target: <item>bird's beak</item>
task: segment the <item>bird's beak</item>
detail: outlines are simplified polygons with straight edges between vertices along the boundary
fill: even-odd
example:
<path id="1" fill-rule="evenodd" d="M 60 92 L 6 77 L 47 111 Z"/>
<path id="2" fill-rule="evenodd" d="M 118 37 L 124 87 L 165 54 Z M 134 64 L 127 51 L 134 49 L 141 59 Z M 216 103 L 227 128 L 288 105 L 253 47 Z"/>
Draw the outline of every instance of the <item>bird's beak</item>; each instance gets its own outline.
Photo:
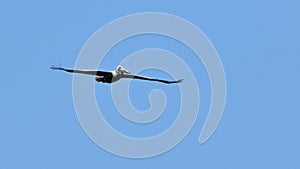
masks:
<path id="1" fill-rule="evenodd" d="M 126 70 L 124 70 L 125 73 L 129 74 L 132 73 Z"/>
<path id="2" fill-rule="evenodd" d="M 127 70 L 123 68 L 120 70 L 125 73 L 129 74 L 131 73 Z"/>

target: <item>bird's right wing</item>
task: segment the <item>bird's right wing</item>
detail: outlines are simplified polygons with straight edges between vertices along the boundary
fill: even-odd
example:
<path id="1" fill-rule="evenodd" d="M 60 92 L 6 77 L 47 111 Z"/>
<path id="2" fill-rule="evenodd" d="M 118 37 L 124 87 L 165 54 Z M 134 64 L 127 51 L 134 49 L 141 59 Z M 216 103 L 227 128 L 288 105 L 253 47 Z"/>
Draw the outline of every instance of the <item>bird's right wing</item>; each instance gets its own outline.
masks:
<path id="1" fill-rule="evenodd" d="M 66 69 L 62 67 L 57 66 L 53 66 L 53 64 L 50 68 L 50 69 L 55 70 L 61 70 L 71 73 L 76 73 L 85 74 L 99 76 L 105 76 L 111 74 L 110 72 L 95 70 L 78 70 Z"/>
<path id="2" fill-rule="evenodd" d="M 123 73 L 122 78 L 127 78 L 138 79 L 142 80 L 155 81 L 164 83 L 169 84 L 176 83 L 180 83 L 184 80 L 182 79 L 174 81 L 169 81 L 165 80 L 157 79 L 146 77 L 134 75 L 128 74 L 124 74 Z"/>

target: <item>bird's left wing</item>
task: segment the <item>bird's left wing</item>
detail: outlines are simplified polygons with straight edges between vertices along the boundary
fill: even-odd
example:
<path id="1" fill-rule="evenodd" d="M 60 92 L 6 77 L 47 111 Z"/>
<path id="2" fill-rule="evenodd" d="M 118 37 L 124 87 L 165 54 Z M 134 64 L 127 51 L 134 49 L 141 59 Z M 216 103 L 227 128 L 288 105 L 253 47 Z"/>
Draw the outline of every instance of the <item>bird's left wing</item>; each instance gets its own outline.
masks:
<path id="1" fill-rule="evenodd" d="M 165 80 L 157 79 L 146 77 L 134 75 L 128 74 L 124 74 L 120 77 L 123 78 L 129 78 L 142 80 L 155 81 L 164 83 L 169 84 L 176 83 L 180 83 L 184 80 L 182 79 L 174 81 L 169 81 Z"/>
<path id="2" fill-rule="evenodd" d="M 112 73 L 109 72 L 96 70 L 78 70 L 66 69 L 61 67 L 55 66 L 52 65 L 50 68 L 50 69 L 55 70 L 61 70 L 71 73 L 76 73 L 85 74 L 99 76 L 105 76 Z"/>

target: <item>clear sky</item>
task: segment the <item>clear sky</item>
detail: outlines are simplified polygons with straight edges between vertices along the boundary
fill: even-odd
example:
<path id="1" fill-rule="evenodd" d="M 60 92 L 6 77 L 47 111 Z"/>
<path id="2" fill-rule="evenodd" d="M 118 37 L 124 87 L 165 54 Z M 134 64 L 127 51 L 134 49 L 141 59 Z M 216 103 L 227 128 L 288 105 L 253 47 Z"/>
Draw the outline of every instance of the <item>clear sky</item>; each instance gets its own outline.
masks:
<path id="1" fill-rule="evenodd" d="M 170 0 L 162 1 L 88 1 L 74 2 L 52 1 L 46 2 L 30 0 L 26 1 L 0 1 L 1 86 L 0 151 L 0 169 L 23 169 L 108 168 L 238 168 L 244 169 L 287 168 L 300 168 L 299 104 L 300 86 L 300 54 L 299 50 L 300 28 L 300 4 L 297 0 L 275 1 L 239 1 L 235 0 L 221 1 L 195 1 L 175 2 Z M 74 108 L 72 96 L 72 75 L 61 72 L 54 72 L 49 69 L 50 64 L 57 63 L 67 67 L 74 67 L 80 50 L 91 35 L 106 24 L 120 17 L 139 12 L 163 12 L 179 16 L 191 22 L 205 33 L 217 49 L 225 69 L 227 84 L 227 98 L 225 110 L 221 122 L 213 136 L 204 144 L 198 144 L 197 140 L 210 105 L 210 86 L 208 77 L 202 64 L 188 58 L 189 51 L 179 43 L 171 42 L 168 38 L 156 36 L 140 36 L 132 38 L 117 46 L 109 53 L 99 68 L 107 70 L 114 69 L 123 58 L 135 51 L 149 47 L 166 49 L 179 55 L 196 74 L 197 80 L 200 86 L 201 100 L 199 114 L 194 126 L 185 139 L 173 149 L 159 156 L 143 159 L 133 159 L 116 156 L 100 148 L 88 137 L 81 127 Z M 150 105 L 148 100 L 149 92 L 157 88 L 164 91 L 169 101 L 163 116 L 156 122 L 143 125 L 129 122 L 119 116 L 113 107 L 109 85 L 96 84 L 95 89 L 98 104 L 104 113 L 105 118 L 111 123 L 114 128 L 124 134 L 135 137 L 145 137 L 160 133 L 170 126 L 176 117 L 176 111 L 178 103 L 178 90 L 176 86 L 169 87 L 165 85 L 141 82 L 134 82 L 130 88 L 132 104 L 139 110 L 146 110 Z M 170 78 L 167 74 L 151 70 L 140 73 L 144 75 Z"/>

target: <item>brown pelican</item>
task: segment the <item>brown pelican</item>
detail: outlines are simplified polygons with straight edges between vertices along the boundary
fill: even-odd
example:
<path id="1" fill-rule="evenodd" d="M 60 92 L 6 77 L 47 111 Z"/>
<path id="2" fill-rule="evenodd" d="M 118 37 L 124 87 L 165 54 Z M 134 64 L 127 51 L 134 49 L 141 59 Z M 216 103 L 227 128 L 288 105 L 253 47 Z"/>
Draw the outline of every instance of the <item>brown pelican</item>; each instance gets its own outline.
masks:
<path id="1" fill-rule="evenodd" d="M 50 68 L 50 69 L 55 70 L 61 70 L 72 73 L 76 73 L 92 75 L 96 76 L 95 80 L 98 82 L 107 83 L 112 83 L 117 81 L 123 78 L 129 78 L 142 80 L 155 81 L 164 83 L 169 84 L 175 83 L 179 83 L 183 81 L 183 79 L 181 79 L 174 81 L 169 81 L 165 80 L 157 79 L 146 77 L 134 75 L 132 74 L 121 66 L 118 66 L 116 70 L 112 71 L 108 71 L 92 70 L 78 70 L 66 69 L 60 66 L 53 66 L 53 64 Z"/>

